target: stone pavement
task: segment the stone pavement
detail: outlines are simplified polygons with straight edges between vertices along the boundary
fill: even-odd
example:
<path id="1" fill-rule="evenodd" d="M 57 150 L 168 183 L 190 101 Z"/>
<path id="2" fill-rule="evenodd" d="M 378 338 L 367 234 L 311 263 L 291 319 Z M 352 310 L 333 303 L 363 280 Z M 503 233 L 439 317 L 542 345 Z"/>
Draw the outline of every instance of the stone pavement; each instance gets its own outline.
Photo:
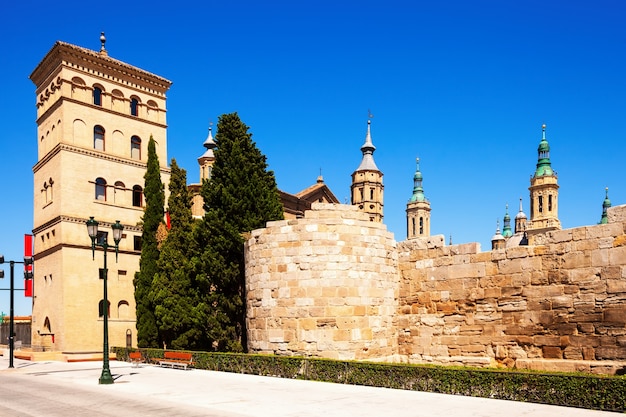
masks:
<path id="1" fill-rule="evenodd" d="M 218 372 L 193 369 L 185 371 L 143 364 L 136 368 L 125 362 L 110 361 L 115 384 L 99 386 L 98 381 L 102 367 L 102 362 L 32 362 L 14 359 L 14 369 L 8 369 L 8 358 L 2 357 L 0 361 L 0 416 L 24 417 L 87 416 L 205 416 L 236 417 L 249 416 L 262 417 L 357 416 L 361 417 L 402 416 L 473 416 L 552 416 L 561 414 L 574 417 L 610 416 L 614 413 L 509 401 L 347 385 Z"/>

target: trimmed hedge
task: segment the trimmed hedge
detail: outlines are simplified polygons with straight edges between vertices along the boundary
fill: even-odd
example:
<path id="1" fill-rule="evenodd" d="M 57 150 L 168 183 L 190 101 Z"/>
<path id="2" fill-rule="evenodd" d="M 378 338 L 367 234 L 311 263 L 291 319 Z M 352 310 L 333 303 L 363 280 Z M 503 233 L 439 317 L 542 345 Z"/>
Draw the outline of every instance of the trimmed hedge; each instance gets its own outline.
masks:
<path id="1" fill-rule="evenodd" d="M 626 412 L 626 376 L 603 376 L 583 374 L 555 373 L 542 373 L 514 370 L 500 370 L 472 368 L 378 363 L 266 355 L 226 353 L 193 352 L 194 368 L 218 371 L 330 382 L 479 397 L 620 412 Z M 163 349 L 139 349 L 152 363 L 163 357 Z M 124 348 L 112 348 L 119 360 L 128 360 L 129 349 Z"/>

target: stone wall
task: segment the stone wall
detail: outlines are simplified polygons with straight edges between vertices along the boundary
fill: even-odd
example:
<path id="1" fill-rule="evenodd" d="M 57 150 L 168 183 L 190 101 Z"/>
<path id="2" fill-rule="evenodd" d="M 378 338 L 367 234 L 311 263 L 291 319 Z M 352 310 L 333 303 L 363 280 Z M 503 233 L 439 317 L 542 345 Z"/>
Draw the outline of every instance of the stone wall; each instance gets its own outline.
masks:
<path id="1" fill-rule="evenodd" d="M 395 320 L 399 287 L 396 245 L 392 235 L 383 224 L 370 221 L 368 215 L 357 210 L 356 206 L 326 204 L 313 204 L 313 210 L 306 211 L 304 218 L 270 222 L 266 228 L 253 231 L 246 245 L 246 278 L 248 345 L 251 352 L 347 359 L 370 359 L 390 360 L 398 350 Z"/>
<path id="2" fill-rule="evenodd" d="M 511 367 L 550 370 L 613 373 L 626 371 L 626 205 L 609 209 L 609 224 L 555 231 L 535 236 L 535 245 L 482 252 L 478 243 L 446 246 L 442 235 L 396 243 L 383 224 L 372 222 L 354 207 L 345 205 L 315 204 L 302 218 L 268 223 L 266 228 L 253 231 L 246 243 L 246 272 L 248 343 L 250 351 L 332 358 Z"/>
<path id="3" fill-rule="evenodd" d="M 481 252 L 477 244 L 443 246 L 443 236 L 398 243 L 401 282 L 399 305 L 399 353 L 411 362 L 420 362 L 514 366 L 520 368 L 614 372 L 626 366 L 626 246 L 625 223 L 620 222 L 550 232 L 536 237 L 536 245 Z M 626 216 L 626 206 L 611 208 L 613 220 L 623 220 Z"/>

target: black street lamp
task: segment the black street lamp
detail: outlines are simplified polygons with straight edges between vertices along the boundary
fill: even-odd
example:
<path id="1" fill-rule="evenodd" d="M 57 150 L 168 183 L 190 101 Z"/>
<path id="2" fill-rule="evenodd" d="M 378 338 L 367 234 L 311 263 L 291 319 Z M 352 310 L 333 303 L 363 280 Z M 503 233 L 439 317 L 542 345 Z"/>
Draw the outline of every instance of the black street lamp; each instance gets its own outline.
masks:
<path id="1" fill-rule="evenodd" d="M 28 257 L 24 257 L 24 262 L 16 261 L 9 261 L 10 267 L 10 314 L 9 337 L 9 368 L 14 368 L 14 341 L 15 337 L 14 324 L 14 290 L 15 292 L 14 283 L 14 265 L 17 263 L 21 263 L 25 265 L 33 265 L 33 257 Z M 25 273 L 25 278 L 30 279 L 32 278 L 32 272 Z M 0 254 L 0 265 L 5 262 L 4 256 Z M 4 271 L 0 271 L 0 278 L 4 278 Z"/>
<path id="2" fill-rule="evenodd" d="M 104 256 L 104 260 L 103 279 L 104 283 L 103 306 L 103 326 L 104 330 L 103 341 L 103 367 L 101 375 L 99 379 L 99 384 L 112 384 L 114 383 L 109 366 L 108 327 L 108 322 L 109 306 L 107 292 L 107 277 L 108 273 L 107 266 L 107 251 L 109 247 L 106 234 L 98 235 L 98 223 L 92 215 L 86 223 L 89 235 L 92 245 L 92 260 L 95 256 L 95 247 L 99 246 L 103 248 Z M 119 243 L 122 237 L 123 226 L 118 219 L 116 223 L 111 225 L 113 233 L 113 239 L 115 243 L 116 263 L 117 261 Z"/>

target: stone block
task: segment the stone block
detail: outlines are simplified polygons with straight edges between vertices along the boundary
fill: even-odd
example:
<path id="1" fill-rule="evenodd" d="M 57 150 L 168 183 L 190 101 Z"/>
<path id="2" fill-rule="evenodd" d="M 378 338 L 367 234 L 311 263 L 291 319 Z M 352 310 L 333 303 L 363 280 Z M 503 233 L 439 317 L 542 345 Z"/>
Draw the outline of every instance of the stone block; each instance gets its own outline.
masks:
<path id="1" fill-rule="evenodd" d="M 582 348 L 570 346 L 566 347 L 563 351 L 563 358 L 567 360 L 582 360 L 583 358 Z"/>
<path id="2" fill-rule="evenodd" d="M 545 346 L 560 346 L 561 344 L 561 338 L 558 336 L 552 336 L 536 335 L 538 336 L 534 336 L 534 343 L 535 345 L 540 347 Z"/>
<path id="3" fill-rule="evenodd" d="M 493 287 L 489 288 L 484 288 L 484 298 L 497 298 L 501 296 L 502 294 L 502 289 L 498 287 Z"/>
<path id="4" fill-rule="evenodd" d="M 564 295 L 560 296 L 555 296 L 551 298 L 552 309 L 568 309 L 573 307 L 573 299 L 571 295 Z"/>
<path id="5" fill-rule="evenodd" d="M 616 247 L 608 249 L 608 255 L 609 265 L 626 265 L 626 246 L 619 246 L 621 247 Z"/>
<path id="6" fill-rule="evenodd" d="M 544 358 L 549 359 L 563 359 L 563 352 L 561 348 L 557 346 L 543 346 L 542 349 L 542 353 Z"/>
<path id="7" fill-rule="evenodd" d="M 626 324 L 626 305 L 622 306 L 608 307 L 604 309 L 604 322 L 614 323 L 619 324 Z"/>
<path id="8" fill-rule="evenodd" d="M 597 360 L 626 360 L 626 347 L 618 346 L 600 346 L 595 349 L 595 356 Z"/>
<path id="9" fill-rule="evenodd" d="M 573 240 L 573 233 L 572 229 L 565 229 L 561 230 L 557 230 L 550 232 L 550 243 L 557 243 L 568 242 L 572 240 Z"/>
<path id="10" fill-rule="evenodd" d="M 615 237 L 613 241 L 613 245 L 611 246 L 616 247 L 625 246 L 626 244 L 626 234 L 622 234 L 620 235 Z"/>
<path id="11" fill-rule="evenodd" d="M 613 294 L 614 293 L 626 293 L 626 280 L 622 279 L 610 279 L 606 281 L 607 287 L 607 293 Z"/>

